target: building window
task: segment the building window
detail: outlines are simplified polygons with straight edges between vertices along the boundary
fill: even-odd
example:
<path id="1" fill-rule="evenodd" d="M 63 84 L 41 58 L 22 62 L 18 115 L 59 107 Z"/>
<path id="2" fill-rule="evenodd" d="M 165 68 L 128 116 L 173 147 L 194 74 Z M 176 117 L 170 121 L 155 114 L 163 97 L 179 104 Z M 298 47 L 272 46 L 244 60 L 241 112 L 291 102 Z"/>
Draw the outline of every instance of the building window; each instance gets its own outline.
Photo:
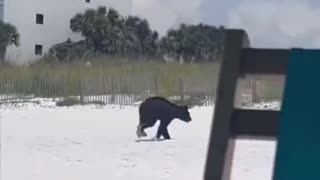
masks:
<path id="1" fill-rule="evenodd" d="M 90 0 L 85 0 L 86 3 L 90 3 Z"/>
<path id="2" fill-rule="evenodd" d="M 36 24 L 43 24 L 43 18 L 44 20 L 43 14 L 36 14 Z"/>
<path id="3" fill-rule="evenodd" d="M 35 55 L 42 55 L 43 47 L 44 46 L 40 45 L 36 44 L 35 47 Z"/>
<path id="4" fill-rule="evenodd" d="M 3 21 L 3 5 L 4 4 L 0 3 L 0 21 Z"/>

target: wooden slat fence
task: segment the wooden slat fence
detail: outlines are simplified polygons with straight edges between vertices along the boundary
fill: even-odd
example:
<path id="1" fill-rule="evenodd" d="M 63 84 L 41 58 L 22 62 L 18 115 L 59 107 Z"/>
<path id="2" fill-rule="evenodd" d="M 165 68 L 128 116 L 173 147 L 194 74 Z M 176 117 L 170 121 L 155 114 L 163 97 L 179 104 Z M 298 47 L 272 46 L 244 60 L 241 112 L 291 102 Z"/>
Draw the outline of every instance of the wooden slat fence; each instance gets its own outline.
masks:
<path id="1" fill-rule="evenodd" d="M 173 83 L 169 84 L 160 83 L 157 76 L 153 75 L 147 76 L 143 75 L 137 76 L 115 77 L 108 77 L 96 79 L 77 80 L 51 79 L 25 80 L 0 80 L 0 102 L 15 100 L 25 100 L 33 98 L 59 98 L 73 96 L 79 97 L 82 103 L 97 103 L 110 104 L 131 105 L 138 101 L 141 101 L 150 96 L 158 95 L 172 98 L 174 100 L 192 101 L 195 103 L 209 106 L 214 104 L 216 89 L 216 82 L 211 79 L 204 79 L 200 81 L 199 80 L 190 78 L 186 79 L 180 79 Z M 243 84 L 241 101 L 243 105 L 249 104 L 253 102 L 258 101 L 278 98 L 278 90 L 268 95 L 269 90 L 265 89 L 266 82 L 259 80 L 248 80 Z"/>
<path id="2" fill-rule="evenodd" d="M 1 101 L 18 99 L 26 99 L 37 98 L 48 97 L 46 98 L 53 97 L 59 97 L 63 96 L 64 92 L 64 82 L 59 80 L 3 80 L 1 81 L 0 82 L 0 99 Z"/>

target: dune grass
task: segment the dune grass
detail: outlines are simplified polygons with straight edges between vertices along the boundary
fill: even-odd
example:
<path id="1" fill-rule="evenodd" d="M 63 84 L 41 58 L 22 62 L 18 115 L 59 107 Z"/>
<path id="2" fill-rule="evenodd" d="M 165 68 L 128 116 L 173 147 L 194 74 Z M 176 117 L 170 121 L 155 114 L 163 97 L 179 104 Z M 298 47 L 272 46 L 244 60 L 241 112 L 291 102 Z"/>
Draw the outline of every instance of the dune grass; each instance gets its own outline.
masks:
<path id="1" fill-rule="evenodd" d="M 27 67 L 17 66 L 0 66 L 0 80 L 63 80 L 66 87 L 67 91 L 76 91 L 79 87 L 79 80 L 92 80 L 113 78 L 114 81 L 133 81 L 128 83 L 140 85 L 148 79 L 152 79 L 158 85 L 155 85 L 159 93 L 164 95 L 179 91 L 179 84 L 181 80 L 187 81 L 196 86 L 198 82 L 215 84 L 217 79 L 219 67 L 219 63 L 189 64 L 149 62 L 121 63 L 103 63 L 92 63 L 89 67 L 83 64 L 78 63 L 68 64 L 61 63 L 49 64 L 44 64 L 44 63 L 32 65 Z"/>
<path id="2" fill-rule="evenodd" d="M 181 89 L 180 83 L 183 81 L 185 88 L 194 89 L 199 92 L 202 91 L 209 91 L 215 94 L 216 87 L 219 73 L 219 63 L 180 64 L 176 63 L 163 63 L 151 61 L 147 62 L 119 63 L 115 62 L 103 62 L 94 62 L 89 66 L 87 66 L 83 63 L 56 63 L 52 64 L 40 63 L 28 66 L 16 66 L 4 65 L 0 66 L 0 81 L 7 80 L 55 80 L 63 83 L 64 89 L 66 95 L 79 95 L 79 82 L 82 80 L 98 80 L 112 78 L 115 82 L 124 81 L 124 84 L 129 84 L 129 86 L 135 86 L 139 89 L 143 89 L 143 85 L 147 83 L 155 83 L 145 87 L 155 86 L 158 95 L 165 96 L 176 95 Z M 280 99 L 283 87 L 275 82 L 265 81 L 265 87 L 263 92 L 259 93 L 263 100 L 269 100 Z"/>

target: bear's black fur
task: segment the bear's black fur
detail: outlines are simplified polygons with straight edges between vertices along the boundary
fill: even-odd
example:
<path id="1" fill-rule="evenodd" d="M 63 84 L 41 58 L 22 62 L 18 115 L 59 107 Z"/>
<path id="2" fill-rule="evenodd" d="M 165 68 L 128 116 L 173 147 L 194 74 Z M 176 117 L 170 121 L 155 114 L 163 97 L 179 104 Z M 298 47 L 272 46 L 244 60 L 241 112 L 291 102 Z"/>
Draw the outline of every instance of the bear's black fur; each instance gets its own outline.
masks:
<path id="1" fill-rule="evenodd" d="M 185 122 L 189 122 L 192 120 L 189 113 L 188 108 L 187 106 L 179 106 L 175 104 L 172 103 L 166 99 L 162 97 L 151 97 L 142 102 L 139 107 L 139 123 L 137 127 L 137 135 L 140 138 L 148 135 L 144 132 L 144 128 L 148 128 L 153 126 L 156 124 L 157 120 L 160 120 L 160 125 L 157 131 L 156 138 L 159 139 L 161 135 L 162 136 L 166 139 L 171 139 L 167 128 L 171 121 L 176 118 L 181 120 Z"/>

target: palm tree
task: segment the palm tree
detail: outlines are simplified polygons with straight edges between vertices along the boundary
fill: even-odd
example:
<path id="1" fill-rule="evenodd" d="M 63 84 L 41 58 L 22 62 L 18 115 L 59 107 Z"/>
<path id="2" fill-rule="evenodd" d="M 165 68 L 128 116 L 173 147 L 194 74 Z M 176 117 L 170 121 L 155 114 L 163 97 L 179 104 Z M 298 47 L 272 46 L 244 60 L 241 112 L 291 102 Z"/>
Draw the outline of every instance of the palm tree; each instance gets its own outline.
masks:
<path id="1" fill-rule="evenodd" d="M 14 45 L 18 47 L 20 44 L 20 36 L 16 28 L 16 27 L 11 24 L 0 21 L 0 62 L 4 62 L 5 58 L 6 50 L 9 45 Z"/>
<path id="2" fill-rule="evenodd" d="M 88 9 L 82 14 L 78 13 L 72 18 L 70 23 L 70 27 L 73 32 L 79 32 L 84 36 L 86 40 L 86 44 L 88 49 L 93 49 L 99 52 L 117 55 L 121 48 L 122 44 L 120 40 L 123 35 L 122 27 L 123 21 L 119 14 L 116 10 L 111 8 L 107 12 L 107 8 L 102 6 L 95 9 Z"/>
<path id="3" fill-rule="evenodd" d="M 162 38 L 161 43 L 161 48 L 164 55 L 168 56 L 177 60 L 181 60 L 181 62 L 193 62 L 195 59 L 197 62 L 204 61 L 214 61 L 218 59 L 222 54 L 223 42 L 223 38 L 224 28 L 222 27 L 217 28 L 213 26 L 205 25 L 201 23 L 197 25 L 191 25 L 181 24 L 178 29 L 171 29 L 167 32 L 166 36 Z"/>
<path id="4" fill-rule="evenodd" d="M 156 54 L 158 47 L 157 45 L 158 41 L 158 32 L 156 31 L 152 31 L 148 22 L 146 19 L 142 19 L 137 16 L 128 16 L 125 21 L 125 25 L 128 30 L 137 38 L 134 38 L 139 40 L 133 42 L 137 48 L 138 52 L 137 52 L 140 57 L 142 55 L 147 56 L 151 56 Z"/>

